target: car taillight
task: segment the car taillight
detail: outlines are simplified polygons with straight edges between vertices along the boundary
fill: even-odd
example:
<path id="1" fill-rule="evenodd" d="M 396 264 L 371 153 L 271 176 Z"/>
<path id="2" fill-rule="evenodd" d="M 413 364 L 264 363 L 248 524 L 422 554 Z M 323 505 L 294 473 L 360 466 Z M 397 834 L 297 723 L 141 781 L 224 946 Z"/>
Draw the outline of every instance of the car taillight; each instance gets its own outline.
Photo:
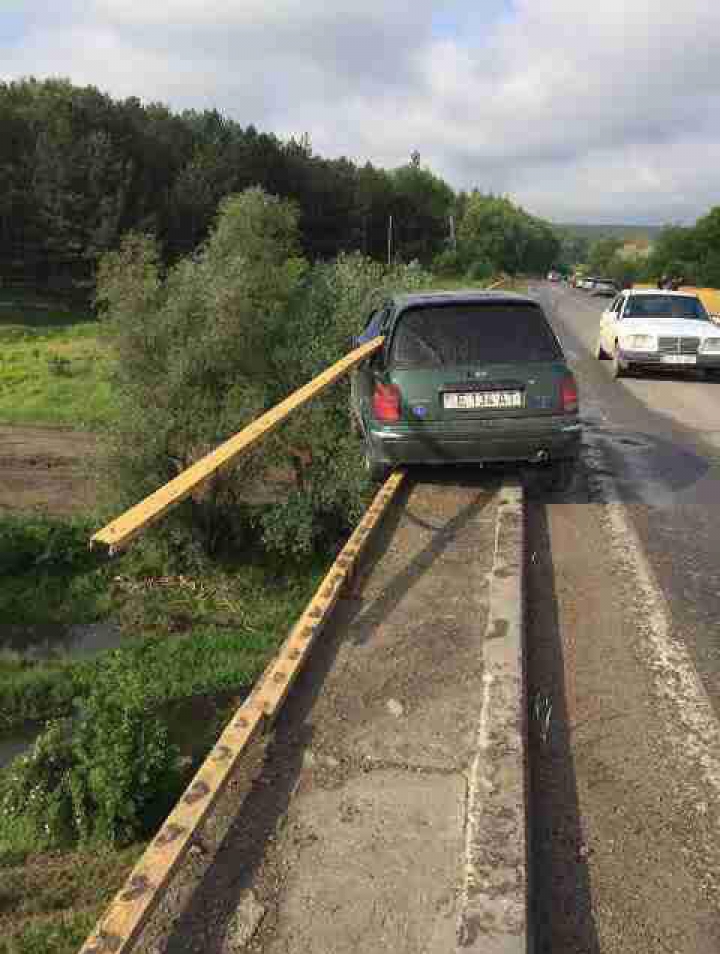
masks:
<path id="1" fill-rule="evenodd" d="M 373 396 L 373 414 L 376 419 L 383 422 L 397 422 L 400 418 L 400 391 L 398 387 L 394 385 L 388 385 L 377 382 Z"/>
<path id="2" fill-rule="evenodd" d="M 579 403 L 579 398 L 577 385 L 574 377 L 568 376 L 562 381 L 561 388 L 561 403 L 562 411 L 566 413 L 574 413 L 578 411 Z"/>

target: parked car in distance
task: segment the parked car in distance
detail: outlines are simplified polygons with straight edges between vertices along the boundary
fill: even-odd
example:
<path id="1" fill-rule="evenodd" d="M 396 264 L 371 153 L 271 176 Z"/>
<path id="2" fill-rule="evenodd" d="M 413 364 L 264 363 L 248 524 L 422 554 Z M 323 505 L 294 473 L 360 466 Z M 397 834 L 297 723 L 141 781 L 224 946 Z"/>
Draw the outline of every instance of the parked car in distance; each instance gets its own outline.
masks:
<path id="1" fill-rule="evenodd" d="M 709 317 L 700 298 L 692 293 L 657 290 L 626 290 L 616 297 L 601 316 L 596 351 L 597 359 L 609 357 L 613 359 L 613 374 L 616 379 L 629 372 L 655 367 L 677 367 L 698 369 L 708 376 L 720 375 L 720 329 Z"/>
<path id="2" fill-rule="evenodd" d="M 552 271 L 548 272 L 547 279 L 552 282 L 559 282 L 561 277 L 560 273 L 554 270 L 550 270 Z"/>
<path id="3" fill-rule="evenodd" d="M 578 389 L 559 342 L 537 300 L 503 291 L 444 292 L 396 295 L 369 316 L 357 345 L 383 334 L 384 347 L 354 372 L 351 379 L 351 414 L 364 442 L 365 466 L 374 480 L 383 480 L 395 466 L 413 464 L 528 462 L 544 466 L 551 483 L 559 488 L 571 482 L 580 447 L 581 429 L 578 414 Z"/>
<path id="4" fill-rule="evenodd" d="M 604 296 L 615 297 L 618 293 L 618 289 L 612 281 L 603 279 L 596 279 L 591 292 L 591 296 Z"/>

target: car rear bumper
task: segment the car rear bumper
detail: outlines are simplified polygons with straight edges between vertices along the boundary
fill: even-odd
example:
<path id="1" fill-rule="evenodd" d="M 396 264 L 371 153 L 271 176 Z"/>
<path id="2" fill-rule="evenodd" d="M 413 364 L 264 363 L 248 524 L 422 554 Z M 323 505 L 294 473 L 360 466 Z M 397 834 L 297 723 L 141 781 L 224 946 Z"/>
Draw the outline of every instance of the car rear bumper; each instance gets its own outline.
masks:
<path id="1" fill-rule="evenodd" d="M 581 439 L 581 426 L 577 418 L 563 417 L 530 421 L 526 419 L 499 419 L 474 422 L 472 426 L 464 422 L 462 427 L 435 424 L 370 427 L 368 434 L 374 456 L 379 461 L 395 466 L 405 464 L 520 462 L 574 458 L 578 456 Z"/>
<path id="2" fill-rule="evenodd" d="M 695 363 L 687 364 L 676 364 L 663 361 L 664 355 L 657 352 L 641 352 L 620 350 L 618 356 L 621 363 L 625 366 L 629 365 L 673 369 L 691 369 L 695 368 L 708 369 L 720 369 L 720 355 L 711 355 L 700 353 L 692 356 L 696 358 Z"/>

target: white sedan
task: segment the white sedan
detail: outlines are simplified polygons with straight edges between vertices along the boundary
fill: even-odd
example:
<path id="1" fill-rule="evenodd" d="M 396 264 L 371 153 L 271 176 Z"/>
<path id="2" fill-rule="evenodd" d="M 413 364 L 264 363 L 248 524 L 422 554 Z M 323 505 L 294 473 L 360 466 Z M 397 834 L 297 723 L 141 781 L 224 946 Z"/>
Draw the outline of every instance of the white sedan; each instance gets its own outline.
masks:
<path id="1" fill-rule="evenodd" d="M 720 327 L 711 321 L 700 299 L 692 293 L 647 290 L 627 290 L 616 297 L 601 316 L 596 356 L 599 360 L 609 356 L 613 361 L 613 376 L 618 378 L 628 371 L 654 367 L 689 367 L 699 369 L 708 375 L 717 375 L 720 371 Z"/>

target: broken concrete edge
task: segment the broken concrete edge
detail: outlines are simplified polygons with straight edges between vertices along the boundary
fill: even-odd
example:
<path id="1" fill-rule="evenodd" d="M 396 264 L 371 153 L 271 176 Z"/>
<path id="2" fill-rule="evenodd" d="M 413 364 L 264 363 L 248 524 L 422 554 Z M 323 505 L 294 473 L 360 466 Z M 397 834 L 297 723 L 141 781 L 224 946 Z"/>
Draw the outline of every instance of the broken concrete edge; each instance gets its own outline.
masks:
<path id="1" fill-rule="evenodd" d="M 464 878 L 458 927 L 458 951 L 474 951 L 486 954 L 528 954 L 533 949 L 528 900 L 528 844 L 527 718 L 526 713 L 524 579 L 524 493 L 520 483 L 506 480 L 499 491 L 493 566 L 491 573 L 487 628 L 483 642 L 483 675 L 482 700 L 475 751 L 468 782 Z"/>

